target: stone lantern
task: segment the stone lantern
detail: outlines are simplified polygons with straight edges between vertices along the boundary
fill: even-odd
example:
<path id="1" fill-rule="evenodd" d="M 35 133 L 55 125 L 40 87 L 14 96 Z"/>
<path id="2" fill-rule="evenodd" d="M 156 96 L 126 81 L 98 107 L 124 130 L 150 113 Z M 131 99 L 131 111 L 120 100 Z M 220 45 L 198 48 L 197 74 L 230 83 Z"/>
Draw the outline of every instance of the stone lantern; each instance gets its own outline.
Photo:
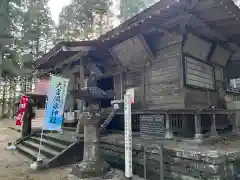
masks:
<path id="1" fill-rule="evenodd" d="M 97 177 L 104 175 L 109 169 L 109 165 L 105 161 L 101 159 L 100 152 L 100 144 L 99 140 L 100 136 L 99 127 L 99 121 L 102 119 L 107 117 L 108 113 L 101 110 L 101 101 L 106 99 L 113 98 L 114 93 L 110 92 L 105 92 L 97 87 L 88 87 L 83 89 L 78 92 L 72 92 L 75 97 L 85 100 L 86 107 L 84 108 L 83 115 L 81 121 L 84 126 L 84 143 L 83 160 L 72 168 L 72 174 L 80 178 L 84 178 Z"/>

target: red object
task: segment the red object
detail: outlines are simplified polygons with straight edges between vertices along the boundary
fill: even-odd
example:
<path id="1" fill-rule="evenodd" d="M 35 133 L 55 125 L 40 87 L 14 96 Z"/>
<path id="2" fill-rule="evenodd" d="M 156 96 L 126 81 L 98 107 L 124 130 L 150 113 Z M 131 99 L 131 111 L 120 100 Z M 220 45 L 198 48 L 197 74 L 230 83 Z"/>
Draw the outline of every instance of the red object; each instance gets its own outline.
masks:
<path id="1" fill-rule="evenodd" d="M 29 105 L 29 98 L 26 96 L 22 96 L 20 102 L 19 108 L 16 118 L 16 125 L 17 125 L 21 126 L 22 124 L 22 122 L 24 114 L 26 111 Z"/>

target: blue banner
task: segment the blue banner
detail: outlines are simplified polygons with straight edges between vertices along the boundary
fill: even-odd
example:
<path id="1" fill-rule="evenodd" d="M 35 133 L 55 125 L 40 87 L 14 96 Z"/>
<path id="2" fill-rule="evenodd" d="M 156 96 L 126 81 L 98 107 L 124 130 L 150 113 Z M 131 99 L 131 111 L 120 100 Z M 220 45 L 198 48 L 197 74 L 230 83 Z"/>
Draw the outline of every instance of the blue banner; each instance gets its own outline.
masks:
<path id="1" fill-rule="evenodd" d="M 67 79 L 62 77 L 51 75 L 50 78 L 50 84 L 48 88 L 48 92 L 46 104 L 46 110 L 45 119 L 43 125 L 43 130 L 56 130 L 60 131 L 62 128 L 63 119 L 64 107 L 66 97 L 68 86 L 69 79 Z"/>

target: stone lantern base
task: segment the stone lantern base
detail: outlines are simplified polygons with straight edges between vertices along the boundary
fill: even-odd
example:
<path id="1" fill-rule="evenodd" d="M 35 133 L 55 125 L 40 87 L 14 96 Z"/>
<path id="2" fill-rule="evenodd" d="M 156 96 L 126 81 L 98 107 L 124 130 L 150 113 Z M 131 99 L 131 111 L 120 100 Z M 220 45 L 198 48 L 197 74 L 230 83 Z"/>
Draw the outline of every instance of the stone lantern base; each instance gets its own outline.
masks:
<path id="1" fill-rule="evenodd" d="M 106 174 L 110 169 L 110 165 L 104 161 L 94 162 L 88 161 L 90 162 L 84 161 L 80 162 L 82 163 L 73 166 L 71 174 L 79 178 L 87 178 L 96 177 L 100 177 Z"/>
<path id="2" fill-rule="evenodd" d="M 79 178 L 72 174 L 69 174 L 68 176 L 68 180 L 127 180 L 127 179 L 124 174 L 124 172 L 116 169 L 112 169 L 112 170 L 108 172 L 103 176 L 96 177 L 90 178 Z M 134 175 L 132 179 L 133 180 L 144 180 L 144 179 Z"/>

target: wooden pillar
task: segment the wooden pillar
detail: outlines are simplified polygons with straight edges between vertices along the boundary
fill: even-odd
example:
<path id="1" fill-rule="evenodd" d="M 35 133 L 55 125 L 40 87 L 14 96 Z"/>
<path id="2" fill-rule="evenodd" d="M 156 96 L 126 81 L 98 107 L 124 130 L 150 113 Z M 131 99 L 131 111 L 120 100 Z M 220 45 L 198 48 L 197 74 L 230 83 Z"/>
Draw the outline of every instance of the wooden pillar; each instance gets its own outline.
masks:
<path id="1" fill-rule="evenodd" d="M 173 137 L 173 132 L 172 132 L 170 120 L 169 115 L 167 112 L 165 115 L 166 123 L 166 127 L 165 138 L 168 139 L 172 139 Z"/>
<path id="2" fill-rule="evenodd" d="M 182 125 L 183 126 L 179 128 L 181 128 L 181 134 L 185 137 L 186 135 L 186 138 L 189 134 L 188 127 L 189 129 L 188 125 L 188 121 L 187 116 L 186 114 L 182 114 L 177 117 L 179 117 L 178 120 Z"/>
<path id="3" fill-rule="evenodd" d="M 124 86 L 123 82 L 124 84 L 123 77 L 124 73 L 122 71 L 120 74 L 120 82 L 121 88 L 120 86 L 121 90 L 121 94 L 120 97 L 121 95 L 120 99 L 123 100 L 124 96 Z"/>
<path id="4" fill-rule="evenodd" d="M 194 118 L 195 132 L 195 139 L 199 141 L 202 141 L 203 135 L 202 134 L 201 119 L 201 115 L 199 114 L 194 114 Z"/>
<path id="5" fill-rule="evenodd" d="M 84 67 L 83 60 L 80 60 L 80 66 L 79 73 L 80 71 L 79 75 L 80 73 L 79 78 L 79 92 L 84 86 Z M 81 122 L 81 117 L 78 121 L 78 122 L 77 126 L 76 131 L 77 136 L 78 134 L 82 134 L 83 132 L 83 124 Z M 84 112 L 83 111 L 84 101 L 82 100 L 80 100 L 80 114 Z"/>
<path id="6" fill-rule="evenodd" d="M 239 121 L 237 117 L 236 113 L 234 113 L 231 115 L 232 127 L 232 133 L 235 135 L 240 135 L 239 126 L 239 122 L 237 121 Z"/>
<path id="7" fill-rule="evenodd" d="M 216 114 L 214 113 L 213 112 L 211 126 L 211 130 L 210 134 L 213 138 L 214 137 L 218 136 L 218 134 L 216 126 Z"/>

